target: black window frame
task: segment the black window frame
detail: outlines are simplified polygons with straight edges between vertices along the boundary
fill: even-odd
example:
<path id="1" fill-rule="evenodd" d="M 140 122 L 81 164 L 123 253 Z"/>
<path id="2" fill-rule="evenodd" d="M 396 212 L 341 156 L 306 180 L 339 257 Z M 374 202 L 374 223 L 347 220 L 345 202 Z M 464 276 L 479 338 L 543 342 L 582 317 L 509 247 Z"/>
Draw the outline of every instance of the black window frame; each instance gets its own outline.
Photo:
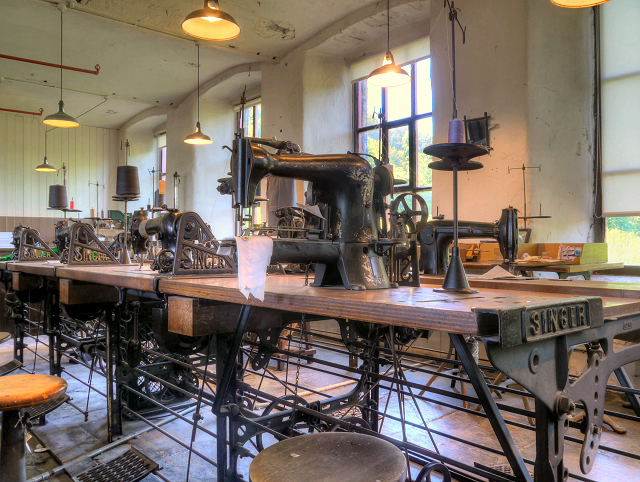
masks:
<path id="1" fill-rule="evenodd" d="M 433 101 L 431 113 L 416 114 L 417 106 L 417 80 L 416 63 L 431 58 L 431 56 L 425 56 L 400 65 L 402 67 L 411 66 L 411 116 L 405 118 L 387 122 L 388 88 L 382 88 L 382 104 L 381 109 L 383 114 L 382 125 L 379 123 L 363 127 L 358 127 L 361 116 L 358 82 L 366 82 L 366 79 L 361 79 L 353 83 L 352 87 L 353 109 L 353 143 L 354 151 L 358 152 L 358 138 L 361 133 L 382 129 L 381 136 L 383 140 L 382 145 L 382 158 L 388 157 L 389 147 L 389 130 L 400 127 L 408 126 L 409 134 L 409 177 L 407 184 L 395 186 L 394 192 L 419 192 L 432 191 L 433 186 L 417 186 L 420 148 L 417 144 L 416 123 L 420 120 L 433 117 Z"/>

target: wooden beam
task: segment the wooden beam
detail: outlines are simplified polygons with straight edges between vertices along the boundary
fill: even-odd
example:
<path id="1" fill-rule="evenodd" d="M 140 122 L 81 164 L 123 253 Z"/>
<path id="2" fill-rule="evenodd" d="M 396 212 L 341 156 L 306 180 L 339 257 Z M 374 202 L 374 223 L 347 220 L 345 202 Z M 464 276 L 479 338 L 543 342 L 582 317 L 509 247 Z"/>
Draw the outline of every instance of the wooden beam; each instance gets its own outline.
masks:
<path id="1" fill-rule="evenodd" d="M 70 305 L 94 303 L 117 303 L 119 300 L 119 295 L 116 287 L 93 284 L 82 284 L 69 279 L 60 279 L 60 303 Z"/>

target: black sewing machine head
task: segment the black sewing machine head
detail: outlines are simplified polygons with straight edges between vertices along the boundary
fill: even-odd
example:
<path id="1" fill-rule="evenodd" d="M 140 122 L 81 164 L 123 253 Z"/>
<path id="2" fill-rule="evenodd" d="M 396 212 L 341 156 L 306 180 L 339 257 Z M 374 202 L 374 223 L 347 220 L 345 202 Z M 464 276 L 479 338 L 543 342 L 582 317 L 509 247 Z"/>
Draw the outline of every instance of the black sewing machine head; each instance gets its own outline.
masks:
<path id="1" fill-rule="evenodd" d="M 42 240 L 38 231 L 29 227 L 25 227 L 20 224 L 14 228 L 12 235 L 12 244 L 14 247 L 12 254 L 13 261 L 35 261 L 58 260 L 58 255 Z"/>
<path id="2" fill-rule="evenodd" d="M 218 188 L 221 193 L 232 193 L 234 208 L 245 208 L 251 206 L 255 196 L 256 187 L 262 178 L 269 175 L 309 181 L 307 204 L 316 207 L 326 223 L 310 237 L 306 235 L 303 239 L 274 239 L 272 263 L 316 263 L 314 286 L 343 285 L 348 289 L 377 289 L 391 287 L 381 255 L 390 245 L 379 240 L 378 228 L 374 220 L 373 198 L 374 182 L 374 171 L 368 162 L 360 156 L 352 154 L 304 155 L 295 143 L 274 140 L 237 137 L 233 144 L 231 164 L 231 179 L 226 181 Z M 279 150 L 276 154 L 268 153 L 263 146 L 268 146 Z"/>
<path id="3" fill-rule="evenodd" d="M 458 238 L 490 238 L 496 240 L 499 244 L 500 250 L 504 260 L 513 263 L 518 255 L 518 213 L 517 209 L 510 207 L 502 210 L 502 214 L 499 220 L 494 223 L 459 221 Z M 449 247 L 453 240 L 454 236 L 452 220 L 436 219 L 428 222 L 426 227 L 419 233 L 418 238 L 421 247 L 420 264 L 420 270 L 427 274 L 444 274 L 448 266 Z"/>
<path id="4" fill-rule="evenodd" d="M 131 229 L 131 238 L 134 254 L 145 254 L 150 247 L 150 237 L 156 235 L 161 244 L 161 249 L 154 258 L 151 268 L 164 273 L 170 273 L 175 275 L 188 274 L 223 274 L 236 272 L 236 265 L 233 258 L 218 253 L 219 243 L 208 227 L 196 212 L 181 213 L 173 210 L 149 220 L 144 210 L 137 211 L 133 218 Z"/>

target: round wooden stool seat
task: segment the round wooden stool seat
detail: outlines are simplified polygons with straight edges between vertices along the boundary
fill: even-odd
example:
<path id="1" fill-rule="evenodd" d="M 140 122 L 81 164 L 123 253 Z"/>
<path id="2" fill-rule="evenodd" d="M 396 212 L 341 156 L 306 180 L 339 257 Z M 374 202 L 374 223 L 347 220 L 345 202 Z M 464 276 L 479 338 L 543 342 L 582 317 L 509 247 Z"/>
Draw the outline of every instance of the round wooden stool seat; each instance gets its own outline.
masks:
<path id="1" fill-rule="evenodd" d="M 319 433 L 294 437 L 277 443 L 260 452 L 251 463 L 249 470 L 249 482 L 402 482 L 406 480 L 407 463 L 404 455 L 397 447 L 386 441 L 373 436 L 355 433 Z"/>
<path id="2" fill-rule="evenodd" d="M 18 410 L 39 405 L 55 399 L 64 394 L 68 385 L 65 380 L 59 377 L 47 375 L 14 375 L 0 378 L 0 411 Z"/>
<path id="3" fill-rule="evenodd" d="M 7 339 L 11 337 L 10 333 L 6 332 L 0 332 L 0 343 L 1 343 Z"/>

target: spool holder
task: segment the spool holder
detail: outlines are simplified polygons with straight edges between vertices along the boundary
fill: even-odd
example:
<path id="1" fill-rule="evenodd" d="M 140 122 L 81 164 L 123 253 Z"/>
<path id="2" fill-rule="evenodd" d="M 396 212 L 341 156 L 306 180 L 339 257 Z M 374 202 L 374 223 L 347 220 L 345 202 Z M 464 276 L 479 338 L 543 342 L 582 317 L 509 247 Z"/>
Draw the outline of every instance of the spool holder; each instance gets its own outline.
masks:
<path id="1" fill-rule="evenodd" d="M 444 144 L 436 144 L 426 147 L 423 151 L 425 155 L 436 157 L 442 160 L 429 163 L 428 167 L 434 170 L 451 171 L 453 175 L 453 193 L 454 223 L 453 229 L 454 237 L 454 245 L 452 249 L 452 254 L 442 287 L 433 290 L 438 292 L 471 294 L 479 291 L 470 288 L 460 256 L 460 250 L 458 242 L 458 172 L 480 169 L 484 167 L 482 163 L 469 160 L 489 153 L 486 148 L 478 145 L 462 143 L 446 143 Z"/>
<path id="2" fill-rule="evenodd" d="M 132 264 L 128 250 L 127 243 L 128 221 L 128 201 L 135 201 L 139 200 L 139 195 L 135 195 L 119 196 L 117 195 L 112 197 L 112 200 L 118 202 L 124 202 L 124 233 L 123 250 L 121 256 L 120 263 L 124 265 L 128 265 Z"/>

